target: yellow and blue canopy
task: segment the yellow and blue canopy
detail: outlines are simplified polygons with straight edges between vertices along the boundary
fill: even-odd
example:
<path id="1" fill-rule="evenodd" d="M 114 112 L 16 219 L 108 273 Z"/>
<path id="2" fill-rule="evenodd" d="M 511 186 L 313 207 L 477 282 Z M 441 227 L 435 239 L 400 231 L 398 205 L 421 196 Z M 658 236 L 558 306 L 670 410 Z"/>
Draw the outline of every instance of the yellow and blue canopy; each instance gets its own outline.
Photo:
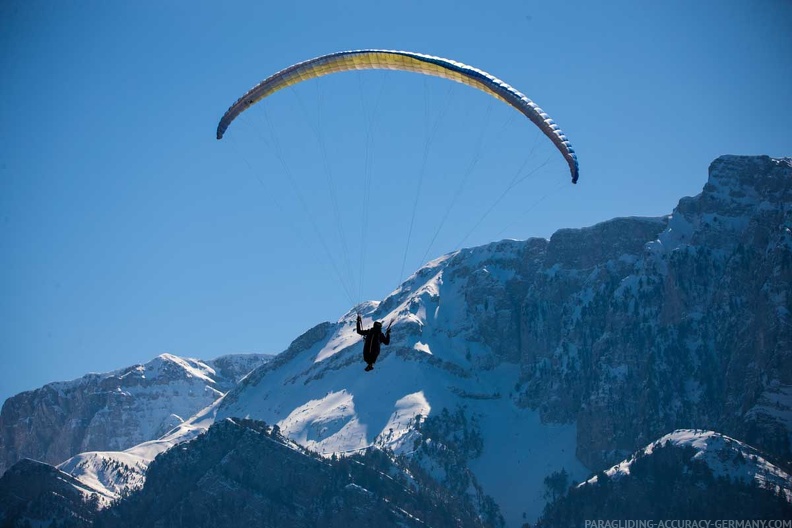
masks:
<path id="1" fill-rule="evenodd" d="M 550 117 L 525 95 L 506 83 L 486 72 L 459 62 L 439 57 L 404 51 L 368 49 L 338 52 L 318 57 L 292 65 L 272 75 L 251 89 L 231 106 L 220 121 L 217 130 L 217 138 L 221 139 L 232 121 L 242 112 L 257 102 L 278 91 L 303 81 L 334 73 L 355 70 L 378 69 L 409 71 L 448 79 L 474 87 L 510 105 L 527 117 L 552 141 L 567 161 L 570 169 L 573 183 L 577 182 L 579 170 L 577 156 L 566 136 Z"/>

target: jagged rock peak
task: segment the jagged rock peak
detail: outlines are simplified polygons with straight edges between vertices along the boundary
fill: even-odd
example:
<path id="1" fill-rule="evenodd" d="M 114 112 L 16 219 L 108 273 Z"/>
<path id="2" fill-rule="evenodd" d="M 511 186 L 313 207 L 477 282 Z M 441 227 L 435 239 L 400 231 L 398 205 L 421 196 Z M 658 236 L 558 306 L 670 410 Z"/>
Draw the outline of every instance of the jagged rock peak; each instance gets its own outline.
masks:
<path id="1" fill-rule="evenodd" d="M 792 157 L 773 158 L 769 156 L 747 156 L 725 155 L 717 158 L 710 164 L 708 184 L 704 192 L 710 191 L 714 188 L 729 188 L 734 192 L 741 188 L 752 188 L 760 191 L 777 190 L 789 185 L 789 180 L 792 176 Z"/>

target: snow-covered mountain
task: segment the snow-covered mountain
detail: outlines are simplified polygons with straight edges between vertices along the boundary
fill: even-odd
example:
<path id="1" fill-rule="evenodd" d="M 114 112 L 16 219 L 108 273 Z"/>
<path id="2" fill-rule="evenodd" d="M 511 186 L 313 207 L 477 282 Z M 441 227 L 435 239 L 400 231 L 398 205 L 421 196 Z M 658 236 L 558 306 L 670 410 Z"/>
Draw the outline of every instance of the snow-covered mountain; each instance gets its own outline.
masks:
<path id="1" fill-rule="evenodd" d="M 717 431 L 763 450 L 763 459 L 779 467 L 792 465 L 792 287 L 792 159 L 726 156 L 714 160 L 702 194 L 682 199 L 670 216 L 658 218 L 619 218 L 587 228 L 560 230 L 548 240 L 503 241 L 446 255 L 425 265 L 384 300 L 356 306 L 337 321 L 319 324 L 295 340 L 289 348 L 236 383 L 225 396 L 202 406 L 203 411 L 161 439 L 124 452 L 85 453 L 59 466 L 105 493 L 117 494 L 128 485 L 139 486 L 153 455 L 206 429 L 214 420 L 249 418 L 276 425 L 281 434 L 323 456 L 359 453 L 372 446 L 410 457 L 446 488 L 473 494 L 482 506 L 491 495 L 510 527 L 536 520 L 547 501 L 547 480 L 561 472 L 573 481 L 584 480 L 672 431 L 690 426 Z M 360 337 L 354 332 L 355 313 L 362 313 L 366 327 L 374 320 L 392 322 L 392 339 L 372 372 L 363 372 Z M 42 406 L 51 414 L 60 402 L 48 399 Z"/>
<path id="2" fill-rule="evenodd" d="M 536 526 L 541 527 L 583 526 L 593 520 L 632 519 L 688 519 L 705 520 L 738 519 L 742 521 L 792 518 L 792 476 L 766 459 L 762 453 L 742 442 L 716 432 L 700 430 L 678 430 L 666 435 L 634 453 L 631 457 L 570 489 L 549 505 Z"/>
<path id="3" fill-rule="evenodd" d="M 660 233 L 646 242 L 638 255 L 622 254 L 581 269 L 562 263 L 554 277 L 569 294 L 565 302 L 549 302 L 539 289 L 524 306 L 528 356 L 524 395 L 529 405 L 545 407 L 548 417 L 576 416 L 579 428 L 578 453 L 592 470 L 611 464 L 648 441 L 677 428 L 694 426 L 717 430 L 753 444 L 790 462 L 790 444 L 792 428 L 792 334 L 790 285 L 792 281 L 792 168 L 790 159 L 724 156 L 711 163 L 709 179 L 701 195 L 682 199 Z M 608 248 L 610 237 L 598 239 L 579 235 L 570 237 L 586 254 L 594 242 Z"/>
<path id="4" fill-rule="evenodd" d="M 370 445 L 386 446 L 398 453 L 410 453 L 421 417 L 463 407 L 468 418 L 476 418 L 483 447 L 468 462 L 486 491 L 497 501 L 510 525 L 538 516 L 544 503 L 544 477 L 563 468 L 574 480 L 606 466 L 665 433 L 691 424 L 720 430 L 748 441 L 789 462 L 792 367 L 792 300 L 788 295 L 792 281 L 792 159 L 724 156 L 712 163 L 708 182 L 700 196 L 682 199 L 671 216 L 656 219 L 621 218 L 583 229 L 561 230 L 549 240 L 504 241 L 447 255 L 424 266 L 386 299 L 358 306 L 335 323 L 322 323 L 304 334 L 285 352 L 244 380 L 219 403 L 218 417 L 244 416 L 278 424 L 287 436 L 320 453 L 354 452 Z M 393 323 L 393 339 L 372 373 L 361 372 L 360 339 L 354 331 L 355 312 L 361 312 L 367 326 L 375 319 Z"/>
<path id="5" fill-rule="evenodd" d="M 155 458 L 175 445 L 190 441 L 206 431 L 215 422 L 218 400 L 159 438 L 141 443 L 123 451 L 89 451 L 78 454 L 57 465 L 58 469 L 76 478 L 99 493 L 98 507 L 103 508 L 109 506 L 111 502 L 143 486 L 148 467 Z"/>
<path id="6" fill-rule="evenodd" d="M 364 372 L 361 354 L 361 338 L 355 331 L 355 309 L 335 323 L 323 323 L 305 333 L 269 364 L 253 372 L 219 402 L 217 418 L 244 417 L 277 424 L 284 435 L 323 455 L 360 452 L 371 446 L 389 448 L 397 454 L 411 454 L 420 436 L 418 427 L 427 416 L 440 416 L 443 409 L 449 410 L 449 421 L 459 408 L 464 410 L 466 428 L 456 424 L 459 435 L 479 439 L 481 446 L 456 445 L 475 454 L 469 465 L 481 486 L 497 502 L 511 526 L 525 516 L 536 517 L 544 506 L 543 477 L 563 467 L 579 480 L 589 473 L 575 455 L 576 428 L 574 423 L 542 423 L 539 412 L 520 405 L 513 393 L 520 376 L 519 364 L 503 358 L 484 341 L 477 311 L 482 308 L 470 283 L 483 274 L 505 280 L 514 275 L 531 247 L 511 241 L 459 252 L 427 264 L 384 301 L 357 306 L 367 327 L 374 319 L 393 322 L 391 344 L 384 347 L 373 372 Z M 433 460 L 427 460 L 427 468 L 438 464 Z M 490 295 L 499 294 L 495 286 Z"/>
<path id="7" fill-rule="evenodd" d="M 670 446 L 681 449 L 690 446 L 691 460 L 704 462 L 715 478 L 723 478 L 730 481 L 753 485 L 771 492 L 782 497 L 792 505 L 792 476 L 765 459 L 762 453 L 751 446 L 722 434 L 711 431 L 697 430 L 677 430 L 662 437 L 639 451 L 630 458 L 603 472 L 607 477 L 615 480 L 631 474 L 631 470 L 637 461 L 644 457 L 652 455 L 658 448 Z M 595 485 L 599 477 L 595 475 L 579 486 Z"/>
<path id="8" fill-rule="evenodd" d="M 218 399 L 240 379 L 256 367 L 269 360 L 271 356 L 259 354 L 225 356 L 210 361 L 182 358 L 169 354 L 162 354 L 150 362 L 102 374 L 90 374 L 73 381 L 51 383 L 37 390 L 24 392 L 6 400 L 0 413 L 0 473 L 22 458 L 30 458 L 54 464 L 60 463 L 72 456 L 87 451 L 111 450 L 120 451 L 160 437 Z"/>

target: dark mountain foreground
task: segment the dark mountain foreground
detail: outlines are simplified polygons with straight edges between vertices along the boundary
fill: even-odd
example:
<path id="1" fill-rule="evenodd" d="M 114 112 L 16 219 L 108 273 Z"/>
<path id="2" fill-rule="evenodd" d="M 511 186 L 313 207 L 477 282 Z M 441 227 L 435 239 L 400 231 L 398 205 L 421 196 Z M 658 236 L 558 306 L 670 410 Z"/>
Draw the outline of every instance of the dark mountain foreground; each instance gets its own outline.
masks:
<path id="1" fill-rule="evenodd" d="M 24 528 L 36 526 L 75 527 L 91 526 L 99 508 L 99 493 L 67 474 L 48 464 L 27 459 L 23 459 L 6 471 L 0 479 L 0 528 Z"/>
<path id="2" fill-rule="evenodd" d="M 299 527 L 343 527 L 402 526 L 406 527 L 447 526 L 469 527 L 492 526 L 498 519 L 480 519 L 466 495 L 454 496 L 420 473 L 413 473 L 382 451 L 372 450 L 364 454 L 338 459 L 324 459 L 308 452 L 283 437 L 277 429 L 257 421 L 227 419 L 212 426 L 207 433 L 187 444 L 173 449 L 155 459 L 149 468 L 145 487 L 101 514 L 95 526 L 121 528 L 184 526 L 221 528 L 246 526 Z"/>
<path id="3" fill-rule="evenodd" d="M 792 480 L 788 474 L 768 461 L 755 449 L 731 438 L 711 431 L 680 430 L 668 435 L 637 452 L 629 459 L 572 488 L 547 506 L 543 515 L 535 526 L 548 527 L 583 527 L 587 521 L 644 520 L 658 521 L 671 519 L 704 520 L 792 520 Z"/>

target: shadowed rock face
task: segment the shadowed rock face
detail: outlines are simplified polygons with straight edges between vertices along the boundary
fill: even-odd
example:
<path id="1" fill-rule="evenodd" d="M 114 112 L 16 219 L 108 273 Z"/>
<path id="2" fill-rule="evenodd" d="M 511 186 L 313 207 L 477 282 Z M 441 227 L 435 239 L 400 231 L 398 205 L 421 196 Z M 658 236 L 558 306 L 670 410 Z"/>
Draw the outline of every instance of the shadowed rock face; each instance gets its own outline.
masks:
<path id="1" fill-rule="evenodd" d="M 0 477 L 0 524 L 4 526 L 23 526 L 38 525 L 49 526 L 51 521 L 56 520 L 61 526 L 65 525 L 77 528 L 90 526 L 98 510 L 98 494 L 77 480 L 50 465 L 23 458 Z"/>
<path id="2" fill-rule="evenodd" d="M 22 457 L 57 464 L 78 453 L 97 450 L 123 450 L 145 441 L 157 438 L 214 401 L 233 386 L 246 373 L 269 359 L 266 355 L 226 356 L 206 362 L 164 354 L 144 365 L 140 365 L 105 374 L 90 374 L 72 382 L 51 383 L 39 389 L 22 393 L 6 400 L 0 413 L 0 473 Z"/>

